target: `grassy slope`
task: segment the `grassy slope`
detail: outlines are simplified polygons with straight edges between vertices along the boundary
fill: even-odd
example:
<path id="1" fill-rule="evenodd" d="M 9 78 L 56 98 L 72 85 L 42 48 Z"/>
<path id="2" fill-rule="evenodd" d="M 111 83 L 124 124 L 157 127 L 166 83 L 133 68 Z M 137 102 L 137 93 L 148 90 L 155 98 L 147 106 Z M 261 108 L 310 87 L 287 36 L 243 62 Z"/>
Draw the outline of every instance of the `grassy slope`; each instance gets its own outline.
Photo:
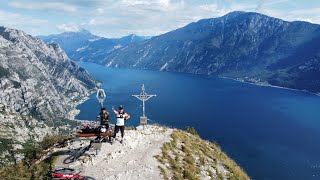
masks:
<path id="1" fill-rule="evenodd" d="M 165 179 L 193 179 L 202 179 L 206 177 L 213 179 L 247 180 L 251 178 L 232 160 L 224 153 L 221 150 L 216 144 L 206 141 L 202 140 L 195 132 L 193 134 L 178 130 L 174 130 L 171 136 L 172 137 L 171 141 L 164 144 L 161 149 L 163 154 L 156 156 L 161 165 L 159 167 L 164 178 Z"/>

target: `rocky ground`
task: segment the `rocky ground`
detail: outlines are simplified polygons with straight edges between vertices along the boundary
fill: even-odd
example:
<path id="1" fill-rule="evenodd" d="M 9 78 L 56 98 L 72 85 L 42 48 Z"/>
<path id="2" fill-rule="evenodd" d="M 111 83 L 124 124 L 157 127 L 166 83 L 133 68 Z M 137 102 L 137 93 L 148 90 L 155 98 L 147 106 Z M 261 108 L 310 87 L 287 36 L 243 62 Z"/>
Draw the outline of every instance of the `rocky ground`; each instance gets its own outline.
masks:
<path id="1" fill-rule="evenodd" d="M 144 130 L 141 125 L 134 130 L 126 130 L 123 145 L 119 141 L 120 137 L 117 137 L 113 144 L 107 143 L 101 143 L 101 149 L 97 152 L 93 147 L 76 161 L 70 163 L 67 158 L 78 152 L 74 150 L 80 147 L 85 147 L 89 144 L 88 140 L 75 141 L 67 147 L 58 150 L 64 153 L 56 159 L 55 167 L 70 167 L 82 172 L 81 174 L 95 178 L 96 180 L 115 179 L 121 180 L 134 179 L 193 179 L 186 174 L 186 172 L 193 173 L 195 167 L 194 175 L 195 179 L 234 179 L 234 177 L 239 177 L 236 179 L 250 179 L 243 171 L 218 148 L 213 144 L 202 140 L 197 136 L 178 130 L 159 126 L 147 125 Z M 196 150 L 200 148 L 207 148 L 204 154 L 208 153 L 207 160 L 199 160 L 201 153 Z M 189 140 L 194 140 L 191 138 L 197 138 L 196 143 L 201 143 L 191 151 L 187 152 L 189 145 L 193 146 Z M 184 155 L 192 157 L 193 163 L 186 164 Z M 169 144 L 171 148 L 167 148 Z"/>
<path id="2" fill-rule="evenodd" d="M 154 157 L 156 155 L 161 153 L 161 147 L 163 143 L 170 141 L 170 136 L 173 130 L 155 126 L 147 126 L 144 131 L 142 127 L 138 127 L 137 130 L 126 130 L 123 144 L 119 143 L 120 136 L 116 138 L 113 144 L 107 143 L 102 143 L 101 149 L 96 156 L 96 152 L 93 148 L 77 161 L 69 164 L 65 164 L 65 160 L 70 154 L 63 155 L 59 157 L 56 163 L 55 167 L 71 167 L 77 170 L 82 170 L 84 175 L 93 177 L 97 180 L 112 179 L 121 179 L 125 180 L 130 179 L 162 179 L 158 165 L 160 165 Z M 79 147 L 88 145 L 88 141 L 83 140 L 80 142 L 74 142 L 68 149 L 75 149 Z"/>

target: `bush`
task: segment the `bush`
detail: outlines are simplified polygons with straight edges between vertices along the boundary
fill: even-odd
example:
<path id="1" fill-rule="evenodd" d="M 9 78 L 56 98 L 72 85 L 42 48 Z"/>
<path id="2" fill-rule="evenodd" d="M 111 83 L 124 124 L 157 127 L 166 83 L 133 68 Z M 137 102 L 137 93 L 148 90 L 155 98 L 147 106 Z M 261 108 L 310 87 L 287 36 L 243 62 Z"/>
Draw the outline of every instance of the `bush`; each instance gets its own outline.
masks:
<path id="1" fill-rule="evenodd" d="M 24 149 L 19 152 L 24 155 L 24 159 L 16 164 L 12 164 L 4 166 L 0 168 L 0 175 L 1 179 L 19 180 L 22 179 L 44 179 L 46 174 L 49 170 L 51 165 L 56 160 L 57 153 L 52 154 L 51 156 L 44 160 L 38 163 L 34 163 L 45 155 L 45 150 L 46 150 L 54 146 L 58 142 L 63 140 L 67 136 L 59 135 L 47 135 L 40 143 L 34 142 L 30 140 L 23 145 Z M 9 144 L 10 142 L 6 143 Z"/>
<path id="2" fill-rule="evenodd" d="M 23 149 L 21 151 L 24 157 L 23 161 L 25 165 L 30 166 L 31 166 L 32 163 L 41 157 L 42 153 L 42 152 L 39 146 L 34 143 L 30 141 L 24 144 L 23 145 Z"/>
<path id="3" fill-rule="evenodd" d="M 53 156 L 46 159 L 38 164 L 34 164 L 29 167 L 23 164 L 25 163 L 21 162 L 20 162 L 14 165 L 8 165 L 0 169 L 0 175 L 1 179 L 10 180 L 32 179 L 45 179 L 46 175 L 49 171 L 51 167 L 50 165 L 55 161 L 56 158 L 57 157 Z"/>
<path id="4" fill-rule="evenodd" d="M 186 133 L 187 132 L 196 136 L 199 136 L 196 130 L 192 127 L 187 127 L 186 129 Z"/>
<path id="5" fill-rule="evenodd" d="M 14 163 L 16 162 L 15 153 L 13 149 L 13 147 L 14 141 L 12 139 L 0 138 L 0 154 L 2 157 L 0 159 L 0 165 L 3 165 L 8 163 L 9 162 L 14 162 Z M 6 155 L 3 154 L 6 153 L 10 153 Z"/>
<path id="6" fill-rule="evenodd" d="M 60 141 L 63 137 L 64 136 L 58 135 L 47 135 L 47 137 L 46 135 L 40 144 L 40 148 L 43 150 L 45 150 L 53 146 Z"/>

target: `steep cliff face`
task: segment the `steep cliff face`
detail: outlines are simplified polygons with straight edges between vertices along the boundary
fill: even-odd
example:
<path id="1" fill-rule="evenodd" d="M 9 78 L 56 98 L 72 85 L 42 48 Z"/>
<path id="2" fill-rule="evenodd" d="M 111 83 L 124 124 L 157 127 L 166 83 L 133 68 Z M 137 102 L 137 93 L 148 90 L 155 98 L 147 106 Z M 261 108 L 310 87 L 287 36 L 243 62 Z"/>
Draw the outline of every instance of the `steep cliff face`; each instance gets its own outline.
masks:
<path id="1" fill-rule="evenodd" d="M 21 143 L 31 138 L 40 139 L 47 133 L 51 133 L 53 126 L 57 120 L 69 118 L 69 112 L 74 109 L 77 103 L 87 97 L 96 86 L 97 82 L 83 69 L 79 67 L 69 59 L 62 49 L 58 45 L 54 44 L 47 45 L 39 39 L 31 36 L 21 31 L 16 30 L 3 27 L 0 27 L 0 118 L 0 123 L 2 127 L 1 136 L 5 138 L 13 138 Z"/>
<path id="2" fill-rule="evenodd" d="M 124 67 L 165 71 L 184 72 L 188 73 L 226 76 L 230 78 L 238 78 L 246 81 L 261 82 L 297 89 L 305 89 L 314 92 L 320 92 L 320 83 L 319 79 L 320 69 L 320 26 L 304 22 L 289 22 L 255 13 L 237 12 L 233 12 L 219 18 L 205 19 L 188 25 L 184 27 L 153 38 L 138 45 L 129 45 L 112 52 L 107 57 L 102 64 L 113 67 Z"/>

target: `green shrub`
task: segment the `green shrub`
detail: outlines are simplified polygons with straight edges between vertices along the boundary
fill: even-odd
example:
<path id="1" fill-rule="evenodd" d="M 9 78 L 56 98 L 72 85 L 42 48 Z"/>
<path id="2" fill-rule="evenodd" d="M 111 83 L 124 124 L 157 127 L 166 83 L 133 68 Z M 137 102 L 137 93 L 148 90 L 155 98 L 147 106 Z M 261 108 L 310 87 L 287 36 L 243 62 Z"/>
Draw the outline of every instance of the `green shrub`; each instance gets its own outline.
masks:
<path id="1" fill-rule="evenodd" d="M 22 162 L 20 162 L 14 165 L 8 165 L 0 169 L 0 175 L 1 179 L 10 180 L 32 179 L 45 179 L 47 174 L 50 169 L 50 165 L 54 163 L 56 156 L 52 156 L 37 164 L 32 164 L 31 166 L 27 166 Z"/>
<path id="2" fill-rule="evenodd" d="M 53 146 L 60 140 L 60 136 L 58 135 L 47 135 L 47 137 L 46 135 L 40 144 L 41 149 L 45 150 Z"/>
<path id="3" fill-rule="evenodd" d="M 24 144 L 23 145 L 23 150 L 22 148 L 21 152 L 24 156 L 24 160 L 23 160 L 25 165 L 30 166 L 35 160 L 40 158 L 42 154 L 42 151 L 38 145 L 30 141 Z"/>
<path id="4" fill-rule="evenodd" d="M 34 163 L 39 159 L 44 156 L 46 150 L 65 138 L 67 137 L 63 135 L 47 135 L 40 143 L 34 142 L 30 140 L 23 145 L 24 149 L 19 151 L 25 156 L 23 160 L 15 164 L 6 165 L 0 168 L 0 175 L 1 179 L 19 180 L 22 179 L 45 179 L 46 174 L 49 170 L 51 164 L 53 164 L 56 158 L 59 153 L 54 153 L 49 157 L 38 163 Z M 6 144 L 1 145 L 10 145 L 11 142 L 5 140 Z"/>
<path id="5" fill-rule="evenodd" d="M 194 127 L 187 127 L 186 129 L 186 133 L 187 132 L 194 135 L 198 136 L 198 134 Z"/>

